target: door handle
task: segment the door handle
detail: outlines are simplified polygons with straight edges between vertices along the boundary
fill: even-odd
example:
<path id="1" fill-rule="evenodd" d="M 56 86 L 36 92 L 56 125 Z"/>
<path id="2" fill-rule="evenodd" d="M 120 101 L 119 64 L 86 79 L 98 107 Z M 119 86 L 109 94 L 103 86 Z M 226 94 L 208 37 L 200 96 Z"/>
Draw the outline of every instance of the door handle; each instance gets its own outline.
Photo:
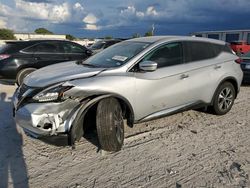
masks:
<path id="1" fill-rule="evenodd" d="M 221 67 L 221 65 L 215 65 L 214 69 L 220 69 Z"/>
<path id="2" fill-rule="evenodd" d="M 189 75 L 187 74 L 183 74 L 179 77 L 182 79 L 185 79 L 189 77 Z"/>

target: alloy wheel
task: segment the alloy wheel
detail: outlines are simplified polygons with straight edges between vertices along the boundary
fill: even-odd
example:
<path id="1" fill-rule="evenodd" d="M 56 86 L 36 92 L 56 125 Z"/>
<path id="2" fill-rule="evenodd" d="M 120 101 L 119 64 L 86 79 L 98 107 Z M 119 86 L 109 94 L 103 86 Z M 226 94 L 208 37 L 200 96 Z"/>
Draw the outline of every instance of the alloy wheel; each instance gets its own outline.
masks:
<path id="1" fill-rule="evenodd" d="M 223 89 L 222 89 L 219 95 L 218 100 L 218 106 L 221 111 L 225 111 L 229 109 L 231 106 L 233 102 L 233 90 L 232 92 L 231 88 L 227 87 Z"/>

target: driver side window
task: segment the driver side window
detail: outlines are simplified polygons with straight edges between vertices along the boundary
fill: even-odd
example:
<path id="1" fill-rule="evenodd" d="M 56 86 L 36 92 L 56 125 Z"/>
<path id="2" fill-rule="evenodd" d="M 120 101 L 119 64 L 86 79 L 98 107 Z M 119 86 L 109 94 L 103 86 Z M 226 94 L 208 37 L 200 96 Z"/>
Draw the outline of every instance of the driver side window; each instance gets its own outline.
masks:
<path id="1" fill-rule="evenodd" d="M 159 68 L 176 65 L 184 63 L 183 62 L 183 52 L 182 43 L 178 42 L 174 42 L 176 43 L 170 43 L 162 46 L 156 49 L 147 55 L 146 56 L 143 60 L 144 61 L 153 61 L 157 63 L 158 64 L 157 67 Z"/>

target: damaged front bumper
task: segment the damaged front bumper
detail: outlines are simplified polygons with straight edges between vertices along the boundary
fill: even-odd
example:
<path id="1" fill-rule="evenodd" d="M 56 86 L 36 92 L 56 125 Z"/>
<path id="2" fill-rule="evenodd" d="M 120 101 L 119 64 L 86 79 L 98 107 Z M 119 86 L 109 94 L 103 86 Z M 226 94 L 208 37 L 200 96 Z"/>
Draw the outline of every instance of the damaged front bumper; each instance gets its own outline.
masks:
<path id="1" fill-rule="evenodd" d="M 44 136 L 51 136 L 69 132 L 70 128 L 79 109 L 82 104 L 76 100 L 68 99 L 62 102 L 37 103 L 28 103 L 19 107 L 17 106 L 18 100 L 16 94 L 14 96 L 14 114 L 17 125 L 23 128 L 24 131 L 30 135 L 37 138 Z"/>
<path id="2" fill-rule="evenodd" d="M 89 109 L 93 106 L 100 100 L 107 97 L 110 97 L 110 94 L 105 94 L 99 95 L 95 92 L 87 92 L 83 93 L 82 91 L 77 89 L 73 90 L 66 90 L 64 97 L 60 100 L 56 100 L 43 102 L 39 102 L 33 98 L 38 94 L 44 91 L 44 90 L 40 88 L 34 88 L 27 86 L 23 85 L 17 89 L 13 97 L 14 101 L 13 100 L 14 107 L 13 111 L 15 119 L 17 125 L 23 128 L 23 129 L 27 134 L 40 139 L 47 137 L 47 138 L 52 137 L 56 138 L 66 134 L 68 138 L 68 145 L 70 145 L 74 148 L 75 142 L 80 140 L 84 133 L 84 120 L 85 116 Z"/>

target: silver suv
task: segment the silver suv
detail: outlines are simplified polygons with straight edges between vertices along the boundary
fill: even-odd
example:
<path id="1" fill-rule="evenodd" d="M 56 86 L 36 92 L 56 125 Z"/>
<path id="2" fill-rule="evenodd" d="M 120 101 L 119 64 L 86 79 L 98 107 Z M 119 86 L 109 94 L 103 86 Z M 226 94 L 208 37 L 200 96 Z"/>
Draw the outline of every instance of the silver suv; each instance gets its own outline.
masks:
<path id="1" fill-rule="evenodd" d="M 36 71 L 28 76 L 14 94 L 14 112 L 16 121 L 28 134 L 38 137 L 66 134 L 69 139 L 69 144 L 72 145 L 84 135 L 91 125 L 95 127 L 100 145 L 105 151 L 117 151 L 121 149 L 124 139 L 124 122 L 131 127 L 135 124 L 186 110 L 203 107 L 208 107 L 216 114 L 221 115 L 225 114 L 230 110 L 239 91 L 243 75 L 239 63 L 238 59 L 224 42 L 215 40 L 191 37 L 165 36 L 133 39 L 119 43 L 99 53 L 85 61 L 73 61 L 50 66 Z"/>

